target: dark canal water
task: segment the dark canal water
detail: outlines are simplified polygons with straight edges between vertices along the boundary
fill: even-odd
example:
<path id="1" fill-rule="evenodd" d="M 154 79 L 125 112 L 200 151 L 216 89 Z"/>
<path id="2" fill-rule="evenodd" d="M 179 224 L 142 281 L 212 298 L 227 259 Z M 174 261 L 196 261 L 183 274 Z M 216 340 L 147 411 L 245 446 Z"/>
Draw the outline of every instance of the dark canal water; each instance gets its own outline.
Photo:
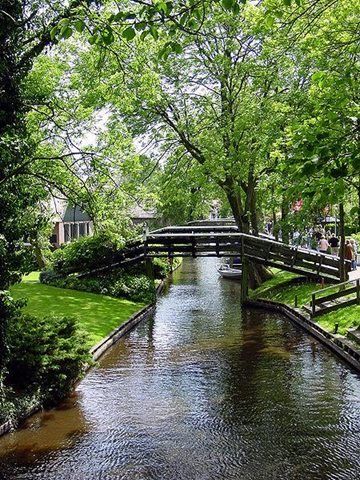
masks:
<path id="1" fill-rule="evenodd" d="M 218 260 L 207 259 L 185 262 L 166 295 L 160 299 L 154 318 L 138 327 L 105 356 L 98 368 L 92 370 L 78 388 L 76 394 L 59 409 L 33 417 L 21 431 L 0 439 L 0 478 L 29 480 L 128 479 L 188 480 L 227 479 L 254 480 L 284 479 L 288 480 L 331 479 L 355 480 L 360 478 L 360 378 L 318 343 L 283 317 L 256 310 L 240 312 L 239 285 L 219 278 L 215 268 Z"/>

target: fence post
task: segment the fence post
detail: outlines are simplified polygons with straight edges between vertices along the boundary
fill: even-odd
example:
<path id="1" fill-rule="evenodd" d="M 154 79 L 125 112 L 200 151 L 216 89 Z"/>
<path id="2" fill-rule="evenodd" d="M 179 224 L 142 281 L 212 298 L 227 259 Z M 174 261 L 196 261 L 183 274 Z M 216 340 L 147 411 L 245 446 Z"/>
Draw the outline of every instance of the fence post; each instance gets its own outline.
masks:
<path id="1" fill-rule="evenodd" d="M 242 265 L 241 286 L 241 302 L 245 302 L 248 296 L 249 280 L 249 262 L 245 255 L 244 237 L 242 235 L 241 240 L 241 259 Z"/>
<path id="2" fill-rule="evenodd" d="M 356 281 L 356 294 L 357 304 L 359 304 L 360 302 L 360 281 L 358 278 Z"/>
<path id="3" fill-rule="evenodd" d="M 315 313 L 315 293 L 313 293 L 312 296 L 312 317 Z"/>

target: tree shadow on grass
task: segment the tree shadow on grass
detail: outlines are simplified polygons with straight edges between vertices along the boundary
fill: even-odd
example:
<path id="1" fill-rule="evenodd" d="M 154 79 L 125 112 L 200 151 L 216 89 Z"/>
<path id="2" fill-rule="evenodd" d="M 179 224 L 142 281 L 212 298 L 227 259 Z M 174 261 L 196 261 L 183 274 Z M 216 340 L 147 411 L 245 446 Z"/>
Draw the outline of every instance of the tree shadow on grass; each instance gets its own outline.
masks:
<path id="1" fill-rule="evenodd" d="M 28 313 L 37 316 L 42 316 L 55 315 L 76 317 L 80 326 L 89 336 L 90 344 L 92 345 L 97 343 L 114 329 L 123 323 L 134 313 L 142 308 L 144 304 L 139 302 L 135 302 L 125 299 L 119 299 L 103 295 L 73 290 L 62 289 L 37 283 L 27 282 L 15 286 L 10 290 L 15 299 L 26 298 L 28 302 L 24 310 Z"/>

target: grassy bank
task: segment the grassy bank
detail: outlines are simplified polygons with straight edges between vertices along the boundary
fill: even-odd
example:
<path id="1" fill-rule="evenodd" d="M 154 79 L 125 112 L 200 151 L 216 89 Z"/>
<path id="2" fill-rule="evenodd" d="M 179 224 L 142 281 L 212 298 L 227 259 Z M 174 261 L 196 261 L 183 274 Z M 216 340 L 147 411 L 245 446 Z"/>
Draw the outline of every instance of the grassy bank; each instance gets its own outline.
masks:
<path id="1" fill-rule="evenodd" d="M 24 278 L 20 284 L 16 285 L 11 288 L 11 294 L 15 299 L 26 298 L 28 302 L 24 310 L 28 313 L 37 316 L 58 315 L 76 317 L 80 326 L 89 336 L 89 347 L 97 343 L 114 329 L 123 323 L 134 313 L 143 307 L 144 303 L 111 297 L 103 295 L 73 290 L 57 288 L 39 283 L 38 279 L 39 275 L 36 271 Z"/>
<path id="2" fill-rule="evenodd" d="M 258 289 L 250 291 L 250 298 L 255 299 L 261 298 L 275 301 L 283 303 L 293 307 L 295 303 L 295 295 L 298 299 L 298 307 L 308 304 L 311 300 L 311 293 L 322 288 L 321 284 L 311 282 L 296 284 L 288 284 L 291 280 L 300 276 L 276 269 L 272 269 L 274 276 L 271 280 L 264 282 Z M 335 324 L 339 324 L 338 332 L 343 335 L 346 335 L 347 330 L 352 327 L 360 325 L 360 306 L 354 305 L 337 310 L 315 318 L 318 324 L 330 332 L 334 332 Z M 337 291 L 336 286 L 333 291 Z M 326 292 L 331 293 L 331 290 Z"/>
<path id="3" fill-rule="evenodd" d="M 320 289 L 321 285 L 310 282 L 302 283 L 289 283 L 302 276 L 276 269 L 272 269 L 274 276 L 273 278 L 265 282 L 257 289 L 250 292 L 250 298 L 255 299 L 260 298 L 277 301 L 294 307 L 295 297 L 296 295 L 298 298 L 298 305 L 300 306 L 310 302 L 311 298 L 311 293 L 315 290 Z"/>

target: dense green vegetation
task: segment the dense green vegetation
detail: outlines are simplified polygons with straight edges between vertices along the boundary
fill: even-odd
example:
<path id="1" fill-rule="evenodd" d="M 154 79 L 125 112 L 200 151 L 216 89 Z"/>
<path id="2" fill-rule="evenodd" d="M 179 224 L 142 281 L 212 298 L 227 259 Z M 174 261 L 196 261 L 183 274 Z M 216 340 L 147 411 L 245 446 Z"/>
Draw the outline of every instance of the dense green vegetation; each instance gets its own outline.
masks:
<path id="1" fill-rule="evenodd" d="M 11 288 L 11 294 L 16 299 L 27 298 L 27 303 L 23 310 L 29 314 L 40 317 L 58 315 L 75 318 L 82 331 L 87 332 L 87 344 L 88 349 L 97 343 L 115 328 L 123 323 L 134 313 L 142 308 L 145 304 L 142 302 L 135 302 L 125 299 L 120 299 L 114 298 L 104 295 L 59 288 L 41 284 L 38 280 L 38 275 L 33 273 L 26 277 L 21 283 L 16 285 Z"/>
<path id="2" fill-rule="evenodd" d="M 314 225 L 327 211 L 339 218 L 340 235 L 344 241 L 345 228 L 360 231 L 360 170 L 358 132 L 359 93 L 355 67 L 359 51 L 358 30 L 359 0 L 265 0 L 257 3 L 243 0 L 197 0 L 140 2 L 136 0 L 72 1 L 68 2 L 3 0 L 0 13 L 0 408 L 14 368 L 11 329 L 18 323 L 30 331 L 36 321 L 25 322 L 7 292 L 24 290 L 53 292 L 37 312 L 59 300 L 59 288 L 31 283 L 14 286 L 26 272 L 46 268 L 42 280 L 55 285 L 79 290 L 66 292 L 73 296 L 74 308 L 90 290 L 147 302 L 155 289 L 143 271 L 116 272 L 107 279 L 96 274 L 80 281 L 70 275 L 115 260 L 117 249 L 142 231 L 130 221 L 130 211 L 136 206 L 155 209 L 163 222 L 182 222 L 208 215 L 215 203 L 223 215 L 233 214 L 240 231 L 258 233 L 271 217 L 276 235 L 287 241 L 292 230 Z M 52 255 L 49 242 L 55 216 L 49 206 L 53 197 L 68 200 L 92 217 L 95 234 L 94 240 L 81 240 Z M 251 266 L 250 286 L 259 286 L 269 273 L 261 266 Z M 308 297 L 309 285 L 293 286 L 302 302 Z M 75 327 L 64 329 L 70 343 L 81 335 Z M 48 326 L 39 321 L 36 335 L 48 337 Z M 290 301 L 294 291 L 287 293 L 279 288 L 277 295 Z M 61 320 L 53 318 L 49 325 L 57 333 Z M 291 207 L 300 199 L 303 203 L 300 212 Z M 121 299 L 100 297 L 111 303 Z M 77 356 L 79 364 L 84 360 L 80 351 Z"/>
<path id="3" fill-rule="evenodd" d="M 118 262 L 118 252 L 121 247 L 113 240 L 103 233 L 89 237 L 84 237 L 63 246 L 53 254 L 47 270 L 43 270 L 40 274 L 41 283 L 56 287 L 103 294 L 118 298 L 125 298 L 136 302 L 151 303 L 155 301 L 156 296 L 154 279 L 163 279 L 172 271 L 169 262 L 165 259 L 156 258 L 152 261 L 153 278 L 149 278 L 146 274 L 144 262 L 127 268 L 114 268 L 110 270 L 100 271 L 96 270 Z M 85 272 L 87 275 L 79 277 L 75 274 Z M 178 261 L 175 260 L 174 268 Z"/>
<path id="4" fill-rule="evenodd" d="M 89 340 L 85 332 L 80 329 L 73 317 L 67 317 L 60 314 L 43 316 L 49 313 L 44 310 L 41 317 L 29 314 L 20 309 L 21 302 L 15 302 L 9 297 L 9 310 L 11 310 L 11 321 L 8 326 L 7 337 L 8 354 L 7 369 L 7 374 L 4 380 L 4 386 L 2 395 L 0 399 L 0 422 L 11 420 L 15 423 L 32 408 L 52 405 L 68 395 L 83 372 L 85 363 L 91 361 L 88 348 Z"/>

